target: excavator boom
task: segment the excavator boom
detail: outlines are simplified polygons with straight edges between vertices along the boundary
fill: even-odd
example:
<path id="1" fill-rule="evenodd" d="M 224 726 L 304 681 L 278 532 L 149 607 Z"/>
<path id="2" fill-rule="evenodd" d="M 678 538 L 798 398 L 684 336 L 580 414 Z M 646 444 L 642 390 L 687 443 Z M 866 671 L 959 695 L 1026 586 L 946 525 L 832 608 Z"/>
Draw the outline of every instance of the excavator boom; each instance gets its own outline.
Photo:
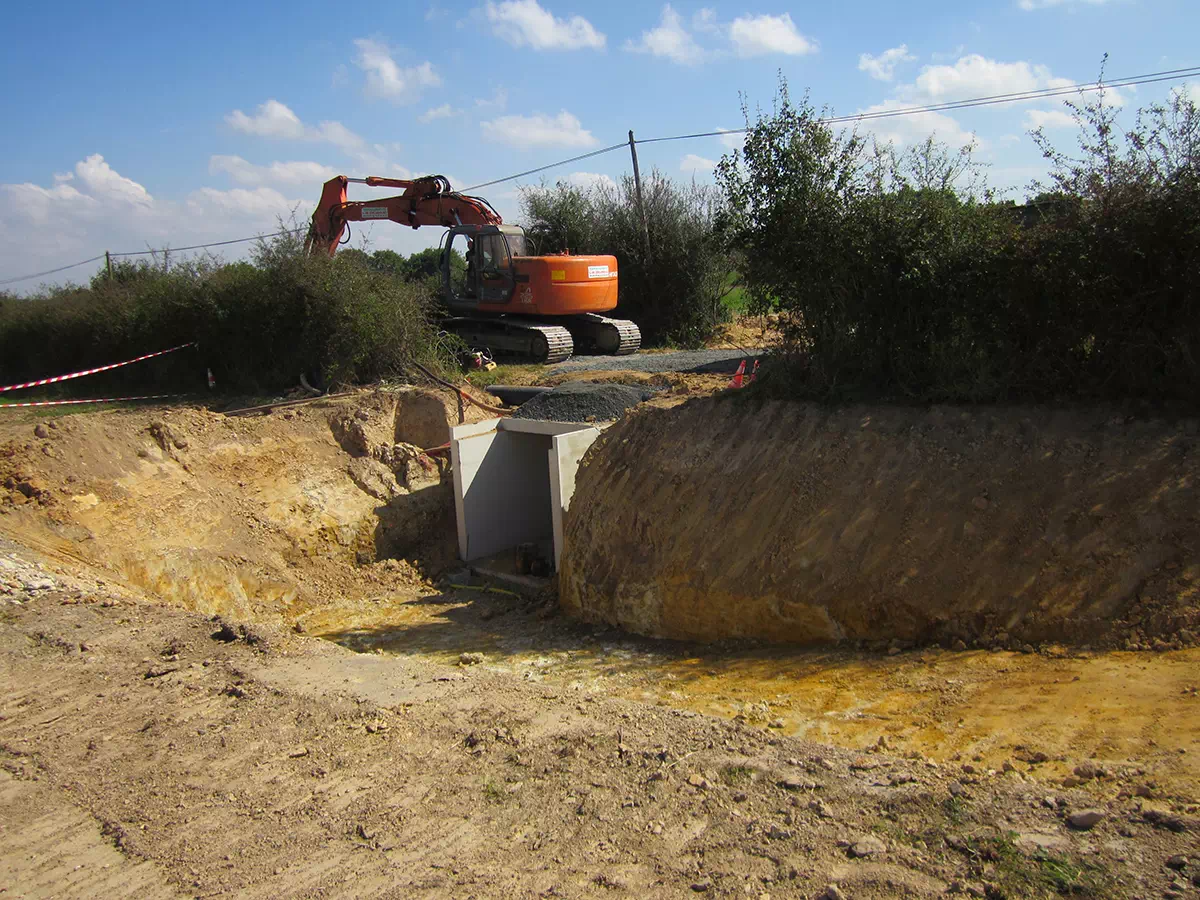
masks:
<path id="1" fill-rule="evenodd" d="M 452 191 L 449 181 L 443 176 L 433 175 L 413 180 L 392 179 L 375 176 L 360 179 L 337 175 L 325 183 L 319 203 L 314 213 L 308 239 L 309 251 L 334 255 L 349 222 L 387 220 L 415 228 L 424 226 L 451 227 L 466 225 L 501 225 L 502 219 L 486 200 Z M 348 201 L 347 188 L 350 182 L 376 187 L 403 188 L 403 194 L 370 201 Z"/>
<path id="2" fill-rule="evenodd" d="M 478 346 L 540 362 L 557 362 L 570 356 L 576 345 L 614 354 L 633 353 L 640 345 L 640 332 L 633 322 L 601 315 L 617 306 L 617 261 L 615 257 L 570 255 L 527 256 L 523 229 L 504 225 L 501 217 L 485 199 L 453 191 L 445 176 L 432 175 L 410 180 L 373 176 L 365 178 L 334 177 L 325 183 L 305 244 L 309 254 L 335 255 L 351 222 L 386 220 L 414 228 L 429 226 L 447 228 L 441 266 L 446 306 L 453 315 L 442 323 L 471 346 Z M 372 201 L 348 201 L 348 184 L 401 189 L 401 194 Z M 465 244 L 466 273 L 457 283 L 449 263 L 458 251 L 455 239 Z"/>

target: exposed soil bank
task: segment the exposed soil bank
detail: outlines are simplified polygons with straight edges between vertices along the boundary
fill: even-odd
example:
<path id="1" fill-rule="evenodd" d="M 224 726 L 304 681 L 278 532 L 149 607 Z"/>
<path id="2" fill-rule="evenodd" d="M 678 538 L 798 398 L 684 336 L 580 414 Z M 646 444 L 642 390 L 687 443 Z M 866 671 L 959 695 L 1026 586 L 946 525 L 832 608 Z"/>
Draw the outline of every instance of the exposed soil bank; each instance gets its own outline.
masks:
<path id="1" fill-rule="evenodd" d="M 831 410 L 807 404 L 754 404 L 741 398 L 695 400 L 673 409 L 651 409 L 629 416 L 596 442 L 581 468 L 570 513 L 561 578 L 561 602 L 571 614 L 653 636 L 706 640 L 740 636 L 800 644 L 852 640 L 1021 646 L 1047 640 L 1139 647 L 1192 645 L 1200 628 L 1200 495 L 1197 491 L 1197 431 L 1194 422 L 1127 421 L 1108 412 L 1059 412 L 1028 408 L 974 410 L 859 407 Z"/>
<path id="2" fill-rule="evenodd" d="M 380 584 L 421 581 L 414 564 L 431 571 L 455 558 L 453 503 L 445 467 L 419 451 L 447 440 L 459 413 L 448 393 L 411 389 L 373 391 L 243 419 L 187 408 L 97 413 L 8 426 L 0 434 L 0 532 L 31 548 L 95 566 L 109 577 L 191 610 L 290 625 L 308 610 L 380 593 Z M 469 421 L 486 415 L 468 406 Z"/>

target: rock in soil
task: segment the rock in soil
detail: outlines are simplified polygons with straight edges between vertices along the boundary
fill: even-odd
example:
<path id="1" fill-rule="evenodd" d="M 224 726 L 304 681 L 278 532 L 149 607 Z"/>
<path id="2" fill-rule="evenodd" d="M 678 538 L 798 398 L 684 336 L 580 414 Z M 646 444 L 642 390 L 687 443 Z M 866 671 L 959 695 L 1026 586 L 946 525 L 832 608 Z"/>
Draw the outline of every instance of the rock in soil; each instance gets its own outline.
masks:
<path id="1" fill-rule="evenodd" d="M 1091 830 L 1108 815 L 1103 811 L 1096 809 L 1086 809 L 1071 813 L 1067 818 L 1067 824 L 1072 828 L 1076 830 Z"/>

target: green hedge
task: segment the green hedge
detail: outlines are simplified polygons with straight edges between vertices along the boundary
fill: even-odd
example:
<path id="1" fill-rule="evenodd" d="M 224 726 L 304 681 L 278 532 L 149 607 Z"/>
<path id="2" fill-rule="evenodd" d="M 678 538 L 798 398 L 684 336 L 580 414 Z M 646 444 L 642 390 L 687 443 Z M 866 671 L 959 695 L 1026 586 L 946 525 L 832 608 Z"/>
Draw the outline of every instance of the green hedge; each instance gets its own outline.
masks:
<path id="1" fill-rule="evenodd" d="M 123 263 L 114 267 L 113 278 L 98 274 L 88 287 L 59 288 L 27 298 L 0 295 L 0 382 L 8 383 L 105 364 L 191 341 L 200 342 L 199 353 L 190 350 L 69 384 L 66 388 L 87 396 L 106 389 L 204 390 L 206 368 L 211 368 L 220 389 L 244 392 L 273 390 L 297 384 L 300 374 L 325 384 L 366 382 L 404 374 L 407 359 L 440 369 L 450 364 L 450 348 L 439 334 L 428 288 L 367 267 L 354 258 L 306 258 L 298 241 L 284 236 L 257 248 L 253 262 Z"/>
<path id="2" fill-rule="evenodd" d="M 744 150 L 722 159 L 717 175 L 728 206 L 724 225 L 755 309 L 783 311 L 787 341 L 782 365 L 766 380 L 787 393 L 826 399 L 884 398 L 908 401 L 1129 400 L 1178 408 L 1200 407 L 1200 115 L 1181 93 L 1168 105 L 1143 110 L 1134 129 L 1123 135 L 1102 99 L 1074 105 L 1082 139 L 1076 156 L 1059 152 L 1040 132 L 1034 135 L 1051 166 L 1051 180 L 1035 203 L 1020 207 L 998 200 L 979 185 L 969 149 L 953 153 L 931 141 L 901 154 L 824 124 L 808 102 L 792 102 L 784 84 L 773 112 L 750 119 Z"/>

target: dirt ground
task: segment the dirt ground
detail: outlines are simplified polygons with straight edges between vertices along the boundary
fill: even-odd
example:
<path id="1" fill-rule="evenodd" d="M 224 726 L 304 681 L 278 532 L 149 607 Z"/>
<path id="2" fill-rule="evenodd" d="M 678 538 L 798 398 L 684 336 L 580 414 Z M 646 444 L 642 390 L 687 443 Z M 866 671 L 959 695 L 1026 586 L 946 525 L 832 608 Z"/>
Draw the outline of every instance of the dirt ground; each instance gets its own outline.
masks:
<path id="1" fill-rule="evenodd" d="M 644 639 L 563 617 L 553 599 L 513 597 L 455 569 L 444 469 L 413 451 L 457 414 L 416 397 L 369 396 L 234 420 L 193 408 L 17 420 L 0 430 L 0 896 L 295 897 L 934 897 L 955 891 L 989 897 L 1186 897 L 1196 893 L 1200 776 L 1197 650 L 1127 653 L 1048 645 L 1032 655 L 1000 649 L 795 650 L 745 642 L 702 645 Z"/>
<path id="2" fill-rule="evenodd" d="M 851 641 L 899 650 L 918 644 L 1007 648 L 1029 653 L 1046 641 L 1133 649 L 1194 647 L 1200 635 L 1200 480 L 1197 423 L 1125 419 L 1104 411 L 866 407 L 831 409 L 800 403 L 763 403 L 737 395 L 697 400 L 671 410 L 640 410 L 620 421 L 593 445 L 579 472 L 562 565 L 562 603 L 575 614 L 653 636 L 709 640 L 741 636 L 796 643 Z"/>

